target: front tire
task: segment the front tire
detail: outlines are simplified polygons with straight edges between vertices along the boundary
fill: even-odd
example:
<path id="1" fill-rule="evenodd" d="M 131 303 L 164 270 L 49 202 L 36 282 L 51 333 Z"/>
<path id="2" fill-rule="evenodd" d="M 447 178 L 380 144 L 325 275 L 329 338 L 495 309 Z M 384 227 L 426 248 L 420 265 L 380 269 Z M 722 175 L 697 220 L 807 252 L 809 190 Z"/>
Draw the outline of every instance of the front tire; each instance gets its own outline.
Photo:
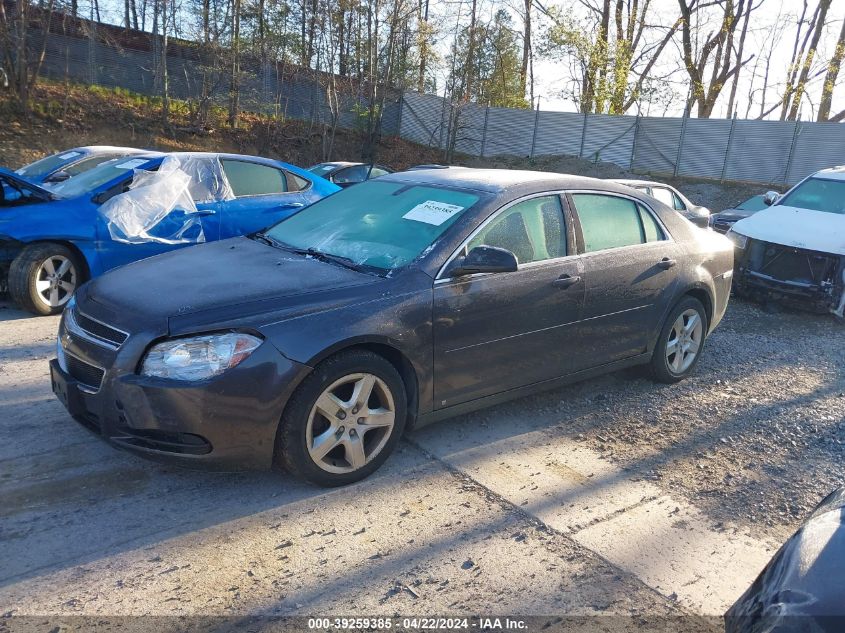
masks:
<path id="1" fill-rule="evenodd" d="M 353 350 L 336 355 L 320 363 L 296 390 L 284 412 L 277 437 L 276 456 L 281 465 L 294 475 L 321 486 L 330 487 L 346 485 L 365 478 L 379 468 L 393 451 L 403 432 L 407 416 L 407 399 L 403 381 L 393 365 L 381 356 L 365 350 Z"/>
<path id="2" fill-rule="evenodd" d="M 41 243 L 27 246 L 13 261 L 10 267 L 8 280 L 9 292 L 13 300 L 24 309 L 39 315 L 59 314 L 83 280 L 84 265 L 76 253 L 64 245 L 55 243 Z"/>
<path id="3" fill-rule="evenodd" d="M 660 333 L 651 361 L 652 374 L 657 381 L 669 384 L 679 382 L 691 374 L 700 359 L 708 329 L 707 314 L 701 302 L 688 295 L 680 301 L 670 313 Z"/>

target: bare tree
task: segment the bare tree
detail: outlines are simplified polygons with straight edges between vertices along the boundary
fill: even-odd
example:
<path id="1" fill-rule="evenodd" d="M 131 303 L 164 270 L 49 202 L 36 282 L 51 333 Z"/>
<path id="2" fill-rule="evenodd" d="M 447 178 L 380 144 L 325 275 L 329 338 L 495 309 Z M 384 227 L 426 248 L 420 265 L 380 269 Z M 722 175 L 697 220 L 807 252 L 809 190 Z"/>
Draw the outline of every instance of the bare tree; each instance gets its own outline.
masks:
<path id="1" fill-rule="evenodd" d="M 751 58 L 742 60 L 734 46 L 735 33 L 746 11 L 750 12 L 754 8 L 750 1 L 742 0 L 725 0 L 721 3 L 711 3 L 715 5 L 721 5 L 722 10 L 718 27 L 703 37 L 699 47 L 694 48 L 693 41 L 696 35 L 700 36 L 705 27 L 702 9 L 705 5 L 696 0 L 677 0 L 681 12 L 682 58 L 690 81 L 690 89 L 685 110 L 688 114 L 696 105 L 698 118 L 707 118 L 711 116 L 717 101 L 724 87 Z"/>
<path id="2" fill-rule="evenodd" d="M 828 63 L 822 90 L 822 96 L 817 117 L 818 122 L 830 120 L 830 115 L 832 104 L 833 93 L 836 85 L 845 52 L 845 18 L 843 22 L 841 29 L 832 57 Z M 845 116 L 844 110 L 837 118 L 841 115 Z"/>

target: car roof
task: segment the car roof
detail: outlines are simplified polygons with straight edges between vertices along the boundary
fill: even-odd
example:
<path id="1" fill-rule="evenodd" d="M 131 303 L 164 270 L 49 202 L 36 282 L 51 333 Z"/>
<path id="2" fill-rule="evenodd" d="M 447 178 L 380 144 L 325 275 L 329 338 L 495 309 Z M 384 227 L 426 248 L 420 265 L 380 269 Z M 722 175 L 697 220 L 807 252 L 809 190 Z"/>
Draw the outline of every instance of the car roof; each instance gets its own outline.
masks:
<path id="1" fill-rule="evenodd" d="M 639 186 L 648 186 L 657 185 L 672 188 L 671 185 L 664 183 L 656 181 L 652 181 L 635 179 L 611 179 L 612 181 L 630 186 L 634 185 Z"/>
<path id="2" fill-rule="evenodd" d="M 537 171 L 456 167 L 447 168 L 419 169 L 402 172 L 396 172 L 379 177 L 378 182 L 403 182 L 457 187 L 492 193 L 501 193 L 507 191 L 519 193 L 529 193 L 546 190 L 597 189 L 626 194 L 625 187 L 611 181 L 576 175 Z"/>
<path id="3" fill-rule="evenodd" d="M 56 153 L 60 154 L 77 151 L 92 153 L 114 153 L 118 152 L 135 153 L 145 153 L 151 150 L 147 150 L 131 147 L 101 145 L 93 145 L 89 146 L 82 146 Z"/>
<path id="4" fill-rule="evenodd" d="M 179 152 L 167 152 L 166 155 L 201 157 L 216 157 L 222 159 L 241 160 L 245 160 L 275 167 L 282 166 L 294 170 L 305 172 L 303 169 L 291 164 L 280 160 L 252 155 L 217 152 L 181 151 Z"/>
<path id="5" fill-rule="evenodd" d="M 812 175 L 813 176 L 823 177 L 824 178 L 834 180 L 845 180 L 845 165 L 842 165 L 820 170 Z"/>

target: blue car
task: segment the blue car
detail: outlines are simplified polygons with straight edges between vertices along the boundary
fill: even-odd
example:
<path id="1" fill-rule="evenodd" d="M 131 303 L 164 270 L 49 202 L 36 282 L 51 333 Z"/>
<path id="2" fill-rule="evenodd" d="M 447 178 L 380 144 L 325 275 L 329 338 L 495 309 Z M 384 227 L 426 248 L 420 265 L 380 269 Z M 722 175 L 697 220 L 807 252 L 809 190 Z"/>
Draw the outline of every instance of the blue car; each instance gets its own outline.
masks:
<path id="1" fill-rule="evenodd" d="M 112 159 L 144 153 L 143 151 L 135 148 L 106 146 L 86 146 L 71 149 L 51 155 L 17 169 L 15 173 L 34 183 L 43 184 L 59 183 L 94 168 L 103 163 Z"/>
<path id="2" fill-rule="evenodd" d="M 267 158 L 228 154 L 186 153 L 147 153 L 108 161 L 95 168 L 48 189 L 28 181 L 14 173 L 0 168 L 0 283 L 5 282 L 12 300 L 33 313 L 46 315 L 60 312 L 80 284 L 115 267 L 192 244 L 249 234 L 276 223 L 317 200 L 338 191 L 340 187 L 297 167 Z"/>

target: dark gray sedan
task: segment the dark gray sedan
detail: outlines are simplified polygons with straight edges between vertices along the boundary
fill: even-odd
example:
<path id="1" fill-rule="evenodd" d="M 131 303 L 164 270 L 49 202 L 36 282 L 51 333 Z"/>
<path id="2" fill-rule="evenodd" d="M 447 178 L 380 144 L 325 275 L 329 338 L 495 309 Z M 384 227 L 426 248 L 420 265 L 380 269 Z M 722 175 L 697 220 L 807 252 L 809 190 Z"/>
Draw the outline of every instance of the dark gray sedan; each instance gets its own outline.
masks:
<path id="1" fill-rule="evenodd" d="M 276 464 L 320 485 L 344 485 L 369 475 L 385 461 L 405 430 L 532 392 L 633 365 L 648 364 L 657 380 L 674 383 L 694 370 L 707 336 L 722 319 L 730 294 L 733 248 L 725 237 L 697 229 L 651 197 L 607 181 L 545 173 L 466 169 L 416 171 L 387 175 L 340 192 L 256 235 L 198 246 L 124 266 L 81 287 L 61 319 L 57 359 L 51 362 L 52 388 L 76 420 L 113 444 L 144 456 L 197 467 L 268 468 Z"/>

